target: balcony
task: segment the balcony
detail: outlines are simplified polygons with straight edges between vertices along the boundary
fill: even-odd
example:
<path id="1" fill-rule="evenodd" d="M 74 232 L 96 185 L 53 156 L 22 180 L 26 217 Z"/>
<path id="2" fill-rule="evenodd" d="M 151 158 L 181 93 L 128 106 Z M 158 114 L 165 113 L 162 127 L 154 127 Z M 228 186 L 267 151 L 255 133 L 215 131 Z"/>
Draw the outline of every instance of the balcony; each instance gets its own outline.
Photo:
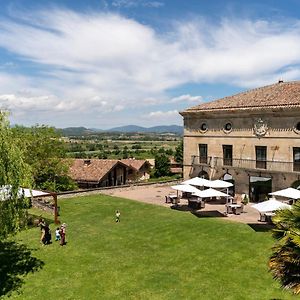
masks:
<path id="1" fill-rule="evenodd" d="M 249 159 L 236 159 L 234 158 L 230 159 L 226 159 L 219 157 L 209 157 L 211 156 L 206 157 L 206 160 L 198 156 L 192 156 L 192 166 L 198 166 L 221 167 L 239 169 L 256 170 L 261 171 L 265 170 L 271 172 L 300 173 L 300 162 L 272 161 L 261 161 Z"/>

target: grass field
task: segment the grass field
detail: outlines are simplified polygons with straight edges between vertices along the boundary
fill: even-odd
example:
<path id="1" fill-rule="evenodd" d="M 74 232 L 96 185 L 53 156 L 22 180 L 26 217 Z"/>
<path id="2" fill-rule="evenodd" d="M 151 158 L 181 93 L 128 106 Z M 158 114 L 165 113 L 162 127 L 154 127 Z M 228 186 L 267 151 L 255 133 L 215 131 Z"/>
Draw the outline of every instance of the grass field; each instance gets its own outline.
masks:
<path id="1" fill-rule="evenodd" d="M 61 247 L 55 242 L 48 246 L 40 246 L 39 241 L 39 228 L 32 228 L 17 235 L 16 240 L 20 243 L 26 244 L 31 249 L 31 259 L 36 258 L 42 266 L 39 270 L 20 277 L 23 281 L 19 294 L 14 291 L 9 299 L 217 299 L 297 299 L 288 292 L 280 289 L 279 284 L 273 280 L 268 270 L 267 263 L 273 241 L 269 232 L 256 232 L 247 225 L 211 218 L 198 218 L 189 213 L 107 196 L 89 196 L 60 200 L 61 211 L 61 221 L 67 223 L 67 246 Z M 114 213 L 117 208 L 121 211 L 121 223 L 114 223 Z M 11 274 L 12 279 L 17 278 L 18 272 Z M 52 232 L 56 228 L 51 224 Z"/>

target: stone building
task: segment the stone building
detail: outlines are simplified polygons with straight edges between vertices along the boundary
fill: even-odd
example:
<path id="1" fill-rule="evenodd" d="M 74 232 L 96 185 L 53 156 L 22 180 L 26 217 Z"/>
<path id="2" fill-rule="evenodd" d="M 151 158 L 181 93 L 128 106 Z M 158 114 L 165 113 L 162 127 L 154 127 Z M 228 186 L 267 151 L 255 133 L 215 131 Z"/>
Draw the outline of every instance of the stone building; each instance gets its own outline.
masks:
<path id="1" fill-rule="evenodd" d="M 249 194 L 251 201 L 263 201 L 267 194 L 273 191 L 291 186 L 298 188 L 300 184 L 300 81 L 294 82 L 286 82 L 280 81 L 275 84 L 251 90 L 186 109 L 180 113 L 184 119 L 184 178 L 187 179 L 196 176 L 233 181 L 236 193 L 244 193 Z"/>
<path id="2" fill-rule="evenodd" d="M 141 181 L 146 180 L 150 178 L 151 166 L 151 165 L 147 160 L 143 160 L 135 159 L 129 158 L 131 159 L 121 159 L 120 161 L 129 167 L 131 167 L 128 171 L 128 181 Z"/>
<path id="3" fill-rule="evenodd" d="M 122 185 L 127 183 L 128 170 L 132 168 L 118 160 L 98 159 L 74 159 L 70 167 L 69 173 L 71 178 L 77 182 L 78 186 L 83 188 L 104 187 Z"/>

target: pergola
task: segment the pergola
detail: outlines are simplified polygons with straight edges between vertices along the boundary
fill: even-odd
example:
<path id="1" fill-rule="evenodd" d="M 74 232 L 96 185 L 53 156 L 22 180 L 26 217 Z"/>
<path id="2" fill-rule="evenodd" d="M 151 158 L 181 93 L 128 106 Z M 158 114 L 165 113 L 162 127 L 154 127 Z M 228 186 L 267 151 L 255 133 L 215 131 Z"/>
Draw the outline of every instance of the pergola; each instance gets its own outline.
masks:
<path id="1" fill-rule="evenodd" d="M 54 207 L 54 220 L 55 224 L 59 224 L 60 222 L 58 219 L 58 211 L 57 198 L 57 194 L 53 192 L 47 192 L 25 188 L 21 188 L 20 191 L 20 193 L 25 194 L 23 195 L 27 198 L 40 198 L 52 196 L 53 197 Z"/>
<path id="2" fill-rule="evenodd" d="M 25 188 L 19 188 L 18 192 L 21 198 L 23 196 L 27 198 L 32 198 L 53 197 L 54 207 L 54 220 L 55 224 L 59 224 L 60 222 L 58 219 L 58 213 L 57 198 L 57 194 L 53 192 L 47 192 Z M 11 186 L 7 185 L 9 186 L 4 186 L 0 187 L 0 200 L 4 201 L 9 199 L 9 197 Z"/>

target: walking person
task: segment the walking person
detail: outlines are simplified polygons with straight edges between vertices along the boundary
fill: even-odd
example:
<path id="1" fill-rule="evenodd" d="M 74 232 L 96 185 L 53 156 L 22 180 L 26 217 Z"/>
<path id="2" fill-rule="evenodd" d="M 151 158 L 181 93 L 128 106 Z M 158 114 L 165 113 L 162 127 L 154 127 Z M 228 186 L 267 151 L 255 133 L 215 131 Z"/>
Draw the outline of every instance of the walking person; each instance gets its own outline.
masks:
<path id="1" fill-rule="evenodd" d="M 121 215 L 118 209 L 116 212 L 116 223 L 120 222 L 120 215 Z"/>

